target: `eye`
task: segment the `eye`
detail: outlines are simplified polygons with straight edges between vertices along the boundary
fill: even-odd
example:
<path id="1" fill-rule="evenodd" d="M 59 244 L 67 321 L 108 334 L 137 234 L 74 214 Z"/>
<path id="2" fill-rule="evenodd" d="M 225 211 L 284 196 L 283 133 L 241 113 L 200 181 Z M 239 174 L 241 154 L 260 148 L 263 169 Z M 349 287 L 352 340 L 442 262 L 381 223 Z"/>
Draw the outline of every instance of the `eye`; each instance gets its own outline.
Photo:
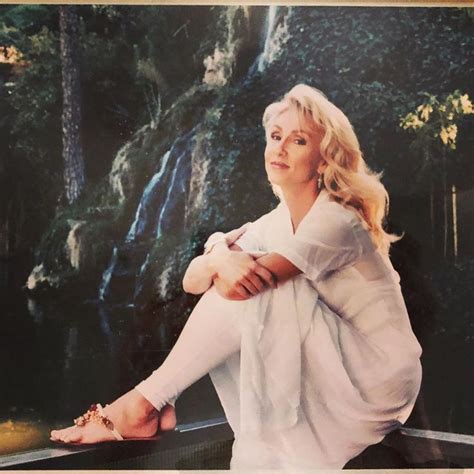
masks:
<path id="1" fill-rule="evenodd" d="M 299 145 L 306 145 L 306 143 L 307 143 L 305 139 L 300 137 L 296 137 L 298 138 L 295 138 L 295 143 Z"/>
<path id="2" fill-rule="evenodd" d="M 270 135 L 272 140 L 279 140 L 280 138 L 279 134 L 274 132 Z"/>

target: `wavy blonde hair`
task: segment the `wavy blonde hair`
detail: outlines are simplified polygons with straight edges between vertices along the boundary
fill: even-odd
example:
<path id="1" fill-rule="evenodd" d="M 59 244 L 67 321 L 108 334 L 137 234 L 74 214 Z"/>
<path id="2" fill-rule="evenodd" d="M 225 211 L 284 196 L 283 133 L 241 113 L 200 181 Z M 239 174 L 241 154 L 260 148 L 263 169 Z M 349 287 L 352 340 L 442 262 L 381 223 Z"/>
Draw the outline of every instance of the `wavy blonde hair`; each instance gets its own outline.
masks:
<path id="1" fill-rule="evenodd" d="M 353 209 L 359 216 L 370 234 L 375 245 L 384 252 L 388 254 L 391 243 L 400 240 L 400 236 L 387 233 L 383 228 L 383 222 L 388 212 L 389 202 L 389 195 L 380 180 L 382 173 L 376 173 L 369 169 L 363 158 L 358 140 L 351 124 L 346 116 L 341 110 L 328 100 L 324 93 L 315 88 L 303 84 L 299 84 L 292 88 L 281 101 L 269 105 L 266 109 L 263 116 L 263 125 L 266 129 L 273 118 L 288 109 L 296 111 L 301 124 L 305 121 L 322 136 L 320 147 L 320 155 L 327 164 L 323 177 L 324 188 L 332 195 L 334 200 L 349 208 Z M 274 192 L 281 198 L 282 194 L 278 187 L 273 185 Z"/>

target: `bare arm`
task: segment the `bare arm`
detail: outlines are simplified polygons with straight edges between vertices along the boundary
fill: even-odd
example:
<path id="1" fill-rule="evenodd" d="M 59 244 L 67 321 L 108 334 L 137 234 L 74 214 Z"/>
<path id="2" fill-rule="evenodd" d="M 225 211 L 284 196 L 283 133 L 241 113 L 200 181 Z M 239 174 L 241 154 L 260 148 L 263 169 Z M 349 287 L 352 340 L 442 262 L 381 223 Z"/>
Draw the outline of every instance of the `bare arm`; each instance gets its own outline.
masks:
<path id="1" fill-rule="evenodd" d="M 261 279 L 260 283 L 254 281 L 255 287 L 249 289 L 249 285 L 243 285 L 241 280 L 234 281 L 225 280 L 225 278 L 220 276 L 219 271 L 213 278 L 213 282 L 220 295 L 228 299 L 235 300 L 246 300 L 270 287 L 276 288 L 277 283 L 282 283 L 300 274 L 301 270 L 295 266 L 284 257 L 276 253 L 271 253 L 258 258 L 249 266 L 247 276 L 253 272 L 256 272 L 257 280 Z M 272 276 L 272 281 L 268 280 L 267 275 L 261 270 L 266 270 Z M 233 250 L 242 250 L 236 245 L 230 248 Z"/>
<path id="2" fill-rule="evenodd" d="M 263 256 L 257 256 L 251 253 L 243 252 L 239 245 L 229 243 L 234 242 L 246 231 L 248 223 L 240 228 L 225 234 L 229 247 L 222 241 L 214 245 L 210 253 L 196 257 L 190 264 L 183 279 L 183 288 L 186 292 L 194 294 L 202 294 L 214 284 L 218 292 L 225 298 L 239 300 L 247 299 L 263 291 L 269 287 L 276 287 L 277 282 L 283 282 L 301 273 L 299 269 L 282 256 L 276 253 L 267 254 Z"/>
<path id="3" fill-rule="evenodd" d="M 276 282 L 281 283 L 298 275 L 302 272 L 284 257 L 276 253 L 271 253 L 254 259 L 248 254 L 244 253 L 239 256 L 234 253 L 242 250 L 238 245 L 234 244 L 229 248 L 223 242 L 216 245 L 211 253 L 196 257 L 190 264 L 183 279 L 183 288 L 187 293 L 196 294 L 202 294 L 214 284 L 218 292 L 225 298 L 235 300 L 244 300 L 254 296 L 269 287 L 276 287 Z"/>
<path id="4" fill-rule="evenodd" d="M 202 294 L 217 281 L 216 287 L 221 296 L 231 299 L 246 299 L 250 296 L 258 294 L 268 286 L 275 287 L 276 282 L 272 274 L 263 266 L 258 264 L 252 254 L 241 251 L 240 247 L 232 243 L 229 249 L 224 242 L 220 242 L 207 254 L 199 256 L 190 263 L 183 279 L 183 288 L 186 292 L 194 294 Z"/>
<path id="5" fill-rule="evenodd" d="M 185 292 L 193 294 L 202 294 L 213 285 L 213 279 L 216 275 L 216 270 L 215 259 L 218 247 L 223 246 L 227 247 L 224 242 L 217 244 L 211 253 L 205 255 L 201 255 L 193 259 L 187 269 L 183 279 L 183 288 Z"/>
<path id="6" fill-rule="evenodd" d="M 256 262 L 261 265 L 271 272 L 278 282 L 282 283 L 302 273 L 302 271 L 288 260 L 284 257 L 277 253 L 272 253 L 259 257 Z"/>
<path id="7" fill-rule="evenodd" d="M 228 250 L 228 245 L 232 245 L 246 230 L 249 224 L 244 225 L 225 234 L 221 233 L 215 233 L 209 238 L 207 244 L 211 244 L 211 249 L 210 253 L 206 253 L 193 259 L 187 269 L 183 279 L 183 288 L 185 292 L 193 294 L 201 294 L 208 290 L 213 283 L 213 279 L 217 274 L 219 268 L 219 264 L 223 253 Z M 212 244 L 213 237 L 218 239 L 216 244 Z"/>

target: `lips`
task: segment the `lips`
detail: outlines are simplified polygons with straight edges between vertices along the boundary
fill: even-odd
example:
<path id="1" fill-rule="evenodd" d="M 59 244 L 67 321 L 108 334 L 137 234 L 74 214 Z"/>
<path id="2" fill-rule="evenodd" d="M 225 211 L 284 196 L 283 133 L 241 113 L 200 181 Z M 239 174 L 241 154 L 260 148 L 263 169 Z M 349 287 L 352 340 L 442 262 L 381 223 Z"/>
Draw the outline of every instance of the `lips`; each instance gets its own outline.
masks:
<path id="1" fill-rule="evenodd" d="M 278 161 L 272 161 L 271 164 L 272 167 L 279 169 L 285 169 L 289 168 L 289 166 L 282 162 Z"/>

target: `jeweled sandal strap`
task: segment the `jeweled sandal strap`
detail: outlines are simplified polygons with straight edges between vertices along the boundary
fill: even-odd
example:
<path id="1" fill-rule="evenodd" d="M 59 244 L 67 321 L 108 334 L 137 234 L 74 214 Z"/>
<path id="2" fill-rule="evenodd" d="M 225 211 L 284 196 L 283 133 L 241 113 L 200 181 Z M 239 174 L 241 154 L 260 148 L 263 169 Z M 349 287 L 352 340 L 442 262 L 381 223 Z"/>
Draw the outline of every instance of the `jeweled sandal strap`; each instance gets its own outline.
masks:
<path id="1" fill-rule="evenodd" d="M 122 436 L 114 426 L 113 422 L 109 419 L 104 410 L 101 404 L 93 404 L 85 414 L 74 420 L 74 424 L 77 426 L 83 426 L 89 422 L 95 422 L 103 425 L 112 432 L 112 433 L 117 440 L 121 440 L 125 439 Z"/>

